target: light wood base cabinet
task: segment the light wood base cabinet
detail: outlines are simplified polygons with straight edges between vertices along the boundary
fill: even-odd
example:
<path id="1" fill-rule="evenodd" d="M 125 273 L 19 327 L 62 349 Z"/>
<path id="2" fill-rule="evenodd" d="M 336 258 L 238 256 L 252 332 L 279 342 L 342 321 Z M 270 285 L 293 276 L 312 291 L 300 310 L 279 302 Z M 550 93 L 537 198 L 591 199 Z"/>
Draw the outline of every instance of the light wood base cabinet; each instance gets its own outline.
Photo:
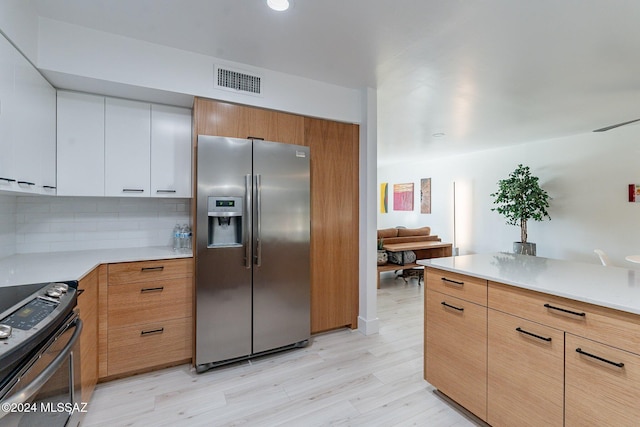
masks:
<path id="1" fill-rule="evenodd" d="M 528 426 L 563 426 L 564 366 L 564 332 L 491 309 L 488 309 L 488 394 L 487 422 L 495 427 Z"/>
<path id="2" fill-rule="evenodd" d="M 193 258 L 124 263 L 108 265 L 107 280 L 109 285 L 102 287 L 107 295 L 103 300 L 107 306 L 105 313 L 107 326 L 101 338 L 101 344 L 104 348 L 105 372 L 100 370 L 104 377 L 120 376 L 189 361 L 192 353 L 193 320 L 192 316 L 193 298 Z"/>
<path id="3" fill-rule="evenodd" d="M 80 378 L 82 389 L 82 402 L 89 402 L 98 379 L 98 269 L 96 268 L 79 281 L 78 287 L 79 295 L 77 301 L 80 317 L 83 323 L 83 328 L 80 337 L 80 360 L 81 364 L 80 373 Z"/>
<path id="4" fill-rule="evenodd" d="M 487 349 L 487 311 L 486 307 L 464 300 L 427 289 L 425 296 L 425 379 L 443 393 L 482 419 L 486 419 Z"/>
<path id="5" fill-rule="evenodd" d="M 565 377 L 566 383 L 565 406 L 565 426 L 608 426 L 625 427 L 638 426 L 640 422 L 640 355 L 632 353 L 566 333 L 566 348 Z"/>

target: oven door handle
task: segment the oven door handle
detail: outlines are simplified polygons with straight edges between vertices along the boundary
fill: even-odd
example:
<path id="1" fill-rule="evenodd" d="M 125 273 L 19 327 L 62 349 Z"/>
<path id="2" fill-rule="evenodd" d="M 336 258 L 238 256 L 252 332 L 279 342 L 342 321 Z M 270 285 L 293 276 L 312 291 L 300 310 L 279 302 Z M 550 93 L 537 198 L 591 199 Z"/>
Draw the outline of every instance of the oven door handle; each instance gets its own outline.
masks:
<path id="1" fill-rule="evenodd" d="M 75 330 L 69 341 L 63 349 L 45 369 L 33 379 L 34 380 L 18 392 L 6 399 L 2 400 L 0 412 L 0 419 L 9 414 L 5 409 L 9 409 L 18 404 L 24 403 L 36 393 L 56 372 L 69 356 L 73 348 L 81 333 L 83 325 L 81 319 L 77 318 L 75 321 Z"/>

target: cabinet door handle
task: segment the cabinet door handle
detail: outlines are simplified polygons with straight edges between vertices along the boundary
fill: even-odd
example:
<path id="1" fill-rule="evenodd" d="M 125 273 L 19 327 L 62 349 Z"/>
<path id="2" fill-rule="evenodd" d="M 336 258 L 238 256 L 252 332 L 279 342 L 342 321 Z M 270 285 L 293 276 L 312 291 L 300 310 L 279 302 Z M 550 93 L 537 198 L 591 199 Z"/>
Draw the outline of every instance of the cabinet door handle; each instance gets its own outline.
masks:
<path id="1" fill-rule="evenodd" d="M 584 317 L 586 316 L 586 313 L 582 312 L 578 312 L 565 309 L 558 307 L 553 306 L 547 303 L 543 306 L 549 309 L 555 310 L 570 314 L 577 316 Z"/>
<path id="2" fill-rule="evenodd" d="M 621 362 L 614 362 L 596 355 L 584 351 L 580 348 L 576 348 L 576 352 L 583 355 L 615 366 L 619 368 L 623 368 L 625 363 Z"/>
<path id="3" fill-rule="evenodd" d="M 464 311 L 464 308 L 454 306 L 447 303 L 443 301 L 441 304 L 446 307 L 454 309 L 461 312 Z"/>
<path id="4" fill-rule="evenodd" d="M 453 280 L 443 277 L 442 276 L 441 280 L 446 282 L 461 286 L 464 285 L 464 282 L 457 281 Z"/>
<path id="5" fill-rule="evenodd" d="M 145 267 L 141 268 L 141 272 L 145 272 L 162 271 L 164 268 L 164 266 L 159 266 L 155 267 Z"/>
<path id="6" fill-rule="evenodd" d="M 143 193 L 144 191 L 144 189 L 136 189 L 124 188 L 122 191 L 126 193 L 128 192 L 131 193 Z"/>
<path id="7" fill-rule="evenodd" d="M 35 183 L 26 181 L 18 181 L 16 182 L 20 185 L 24 185 L 33 186 L 35 185 Z"/>
<path id="8" fill-rule="evenodd" d="M 8 182 L 16 182 L 16 180 L 15 179 L 0 177 L 0 180 Z"/>
<path id="9" fill-rule="evenodd" d="M 146 336 L 163 333 L 164 329 L 163 327 L 161 328 L 143 331 L 141 331 L 140 335 L 142 336 Z"/>
<path id="10" fill-rule="evenodd" d="M 516 330 L 518 332 L 534 337 L 538 339 L 543 340 L 547 342 L 551 342 L 553 338 L 549 337 L 544 337 L 531 332 L 526 331 L 519 327 L 517 327 Z"/>
<path id="11" fill-rule="evenodd" d="M 55 189 L 58 187 L 45 185 L 44 184 L 43 188 L 48 189 Z"/>
<path id="12" fill-rule="evenodd" d="M 156 287 L 152 288 L 142 288 L 140 292 L 143 293 L 158 292 L 162 292 L 164 288 L 165 287 Z"/>
<path id="13" fill-rule="evenodd" d="M 176 190 L 164 190 L 160 189 L 155 191 L 158 193 L 176 193 Z"/>

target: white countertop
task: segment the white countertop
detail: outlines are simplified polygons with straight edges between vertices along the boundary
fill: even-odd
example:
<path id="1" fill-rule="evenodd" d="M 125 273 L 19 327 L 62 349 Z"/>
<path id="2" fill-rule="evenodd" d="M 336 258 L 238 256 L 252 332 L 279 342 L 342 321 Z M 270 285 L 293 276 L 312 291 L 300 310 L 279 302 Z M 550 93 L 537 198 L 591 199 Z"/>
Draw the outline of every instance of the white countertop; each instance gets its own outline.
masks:
<path id="1" fill-rule="evenodd" d="M 18 254 L 0 259 L 0 287 L 43 282 L 71 280 L 79 280 L 101 263 L 111 263 L 192 257 L 190 253 L 175 252 L 169 247 L 141 247 L 137 248 L 109 249 L 44 253 Z"/>
<path id="2" fill-rule="evenodd" d="M 491 253 L 459 256 L 416 261 L 420 264 L 445 270 L 470 275 L 497 282 L 619 310 L 640 315 L 640 271 L 616 267 L 508 253 Z"/>

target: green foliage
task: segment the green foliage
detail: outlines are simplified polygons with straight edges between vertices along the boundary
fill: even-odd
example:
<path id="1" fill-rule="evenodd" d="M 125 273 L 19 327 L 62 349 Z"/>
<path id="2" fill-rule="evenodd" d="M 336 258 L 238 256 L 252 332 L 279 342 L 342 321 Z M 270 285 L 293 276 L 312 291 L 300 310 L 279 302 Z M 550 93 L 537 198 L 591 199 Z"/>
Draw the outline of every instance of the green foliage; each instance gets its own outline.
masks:
<path id="1" fill-rule="evenodd" d="M 493 203 L 498 206 L 490 210 L 496 211 L 505 217 L 508 225 L 520 225 L 521 229 L 521 243 L 527 243 L 527 220 L 542 221 L 546 218 L 551 219 L 546 209 L 549 207 L 549 202 L 550 198 L 547 192 L 538 185 L 539 178 L 531 175 L 530 168 L 519 163 L 517 168 L 510 174 L 508 179 L 498 181 L 498 191 L 490 195 L 495 198 Z"/>
<path id="2" fill-rule="evenodd" d="M 377 247 L 378 250 L 383 250 L 384 242 L 383 243 L 383 238 L 379 238 L 378 240 Z"/>

